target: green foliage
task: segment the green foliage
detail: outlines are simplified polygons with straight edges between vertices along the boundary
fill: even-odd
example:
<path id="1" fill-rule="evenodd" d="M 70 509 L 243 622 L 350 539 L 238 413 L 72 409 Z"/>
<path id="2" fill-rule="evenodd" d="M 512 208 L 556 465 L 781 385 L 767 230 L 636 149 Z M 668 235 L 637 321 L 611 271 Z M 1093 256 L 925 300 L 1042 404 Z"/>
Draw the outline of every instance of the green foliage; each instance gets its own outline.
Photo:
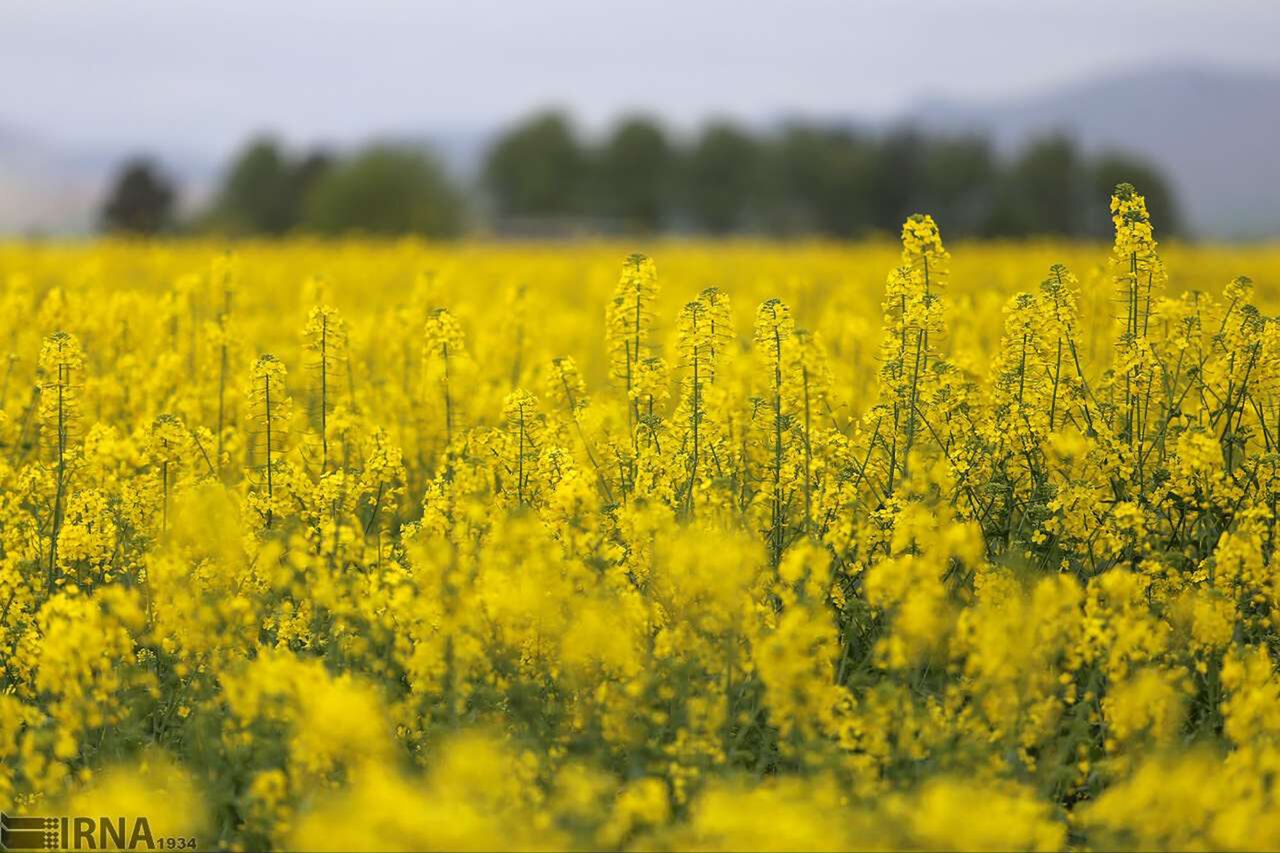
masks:
<path id="1" fill-rule="evenodd" d="M 693 223 L 701 230 L 714 234 L 743 230 L 752 224 L 752 209 L 762 185 L 765 164 L 760 143 L 746 131 L 730 123 L 714 123 L 706 128 L 688 155 L 684 173 L 685 201 Z"/>
<path id="2" fill-rule="evenodd" d="M 1182 233 L 1171 186 L 1151 163 L 1121 151 L 1091 155 L 1060 133 L 1033 140 L 1006 157 L 982 134 L 931 134 L 908 126 L 881 132 L 796 120 L 761 133 L 726 121 L 711 122 L 687 140 L 670 133 L 657 118 L 638 114 L 623 117 L 595 144 L 583 143 L 566 113 L 548 111 L 534 115 L 500 135 L 486 153 L 477 181 L 483 197 L 477 206 L 498 232 L 524 234 L 697 232 L 716 235 L 756 234 L 854 239 L 875 233 L 890 234 L 916 209 L 936 209 L 958 236 L 1104 238 L 1112 227 L 1100 203 L 1119 180 L 1132 178 L 1148 189 L 1152 209 L 1175 235 Z M 281 235 L 304 229 L 326 234 L 359 231 L 376 234 L 427 233 L 437 237 L 458 234 L 464 225 L 462 192 L 423 149 L 376 144 L 336 162 L 324 152 L 293 153 L 268 136 L 250 141 L 233 163 L 210 211 L 197 224 L 202 229 L 230 235 Z M 111 225 L 124 230 L 156 230 L 143 216 L 138 225 Z M 146 193 L 135 174 L 132 194 Z"/>
<path id="3" fill-rule="evenodd" d="M 1033 141 L 1019 156 L 1001 182 L 1000 194 L 984 230 L 993 235 L 1004 236 L 1024 236 L 1049 234 L 1082 235 L 1084 228 L 1084 200 L 1081 190 L 1088 186 L 1087 167 L 1074 143 L 1067 137 L 1055 135 Z"/>
<path id="4" fill-rule="evenodd" d="M 1111 228 L 1099 203 L 1122 176 L 1136 176 L 1150 191 L 1153 208 L 1166 218 L 1176 214 L 1172 190 L 1154 166 L 1130 154 L 1090 156 L 1068 137 L 1056 134 L 1033 140 L 1010 157 L 1000 156 L 990 139 L 978 134 L 945 135 L 905 126 L 881 133 L 813 122 L 791 121 L 775 132 L 759 132 L 724 121 L 713 121 L 681 145 L 652 118 L 633 116 L 622 118 L 594 149 L 580 144 L 566 115 L 552 112 L 536 115 L 499 137 L 487 155 L 483 180 L 492 197 L 497 228 L 527 231 L 535 220 L 552 227 L 560 220 L 601 231 L 692 231 L 717 235 L 749 233 L 788 236 L 811 234 L 843 239 L 895 231 L 902 220 L 918 209 L 935 209 L 960 236 L 1025 237 L 1047 235 L 1100 238 Z"/>
<path id="5" fill-rule="evenodd" d="M 149 159 L 137 158 L 126 163 L 119 171 L 100 213 L 100 225 L 105 231 L 141 234 L 153 234 L 169 229 L 173 224 L 173 209 L 176 199 L 176 192 L 170 180 L 160 172 L 158 166 Z"/>
<path id="6" fill-rule="evenodd" d="M 633 116 L 620 121 L 597 155 L 595 187 L 592 202 L 617 220 L 628 230 L 651 231 L 659 228 L 670 213 L 676 165 L 675 154 L 662 126 L 652 119 L 641 116 Z"/>
<path id="7" fill-rule="evenodd" d="M 362 233 L 389 236 L 417 233 L 435 237 L 450 237 L 459 233 L 463 224 L 463 200 L 435 161 L 419 150 L 381 145 L 371 147 L 326 173 L 306 199 L 302 221 L 303 228 L 325 234 Z"/>
<path id="8" fill-rule="evenodd" d="M 786 233 L 819 233 L 834 237 L 852 237 L 863 231 L 870 214 L 868 192 L 873 180 L 876 160 L 874 147 L 864 139 L 846 130 L 830 130 L 794 123 L 786 128 L 777 142 L 773 165 L 782 184 L 782 194 L 773 225 Z"/>
<path id="9" fill-rule="evenodd" d="M 295 229 L 299 224 L 307 194 L 332 166 L 329 156 L 317 151 L 303 157 L 291 157 L 274 138 L 260 137 L 249 142 L 233 163 L 227 174 L 215 204 L 205 224 L 214 230 L 236 234 L 282 235 Z"/>
<path id="10" fill-rule="evenodd" d="M 556 111 L 536 115 L 505 133 L 489 152 L 484 168 L 484 181 L 501 216 L 562 216 L 580 213 L 585 189 L 587 162 L 567 117 Z"/>

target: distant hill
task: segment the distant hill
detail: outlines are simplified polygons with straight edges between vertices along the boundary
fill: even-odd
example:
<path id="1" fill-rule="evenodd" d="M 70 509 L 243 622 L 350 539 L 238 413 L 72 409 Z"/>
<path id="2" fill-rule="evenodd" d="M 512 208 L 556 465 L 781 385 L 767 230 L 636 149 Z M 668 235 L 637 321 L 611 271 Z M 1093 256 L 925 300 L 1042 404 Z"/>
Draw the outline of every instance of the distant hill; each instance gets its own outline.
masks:
<path id="1" fill-rule="evenodd" d="M 935 98 L 923 100 L 906 115 L 907 120 L 929 130 L 985 130 L 1006 150 L 1034 136 L 1059 129 L 1071 133 L 1089 150 L 1118 148 L 1145 155 L 1165 171 L 1177 191 L 1184 218 L 1196 235 L 1236 238 L 1280 236 L 1280 108 L 1280 74 L 1230 71 L 1183 65 L 1150 68 L 1100 77 L 1024 98 L 984 103 Z"/>
<path id="2" fill-rule="evenodd" d="M 1280 237 L 1280 97 L 1280 73 L 1230 71 L 1190 65 L 1170 65 L 1102 76 L 1024 97 L 986 102 L 935 97 L 920 100 L 900 118 L 927 130 L 988 132 L 1006 152 L 1037 135 L 1060 130 L 1074 135 L 1089 151 L 1114 148 L 1144 155 L 1164 170 L 1175 187 L 1184 220 L 1197 236 L 1235 238 Z M 0 233 L 74 233 L 89 230 L 112 172 L 132 150 L 87 150 L 4 125 L 0 115 Z M 395 136 L 431 145 L 447 167 L 464 181 L 474 179 L 492 131 L 437 128 Z M 191 211 L 207 200 L 227 163 L 211 156 L 156 150 L 163 167 L 178 181 L 182 208 Z M 850 117 L 863 128 L 868 124 L 851 111 Z"/>
<path id="3" fill-rule="evenodd" d="M 63 232 L 87 229 L 94 200 L 101 190 L 100 169 L 88 168 L 80 159 L 61 152 L 49 142 L 24 130 L 0 125 L 0 233 Z"/>

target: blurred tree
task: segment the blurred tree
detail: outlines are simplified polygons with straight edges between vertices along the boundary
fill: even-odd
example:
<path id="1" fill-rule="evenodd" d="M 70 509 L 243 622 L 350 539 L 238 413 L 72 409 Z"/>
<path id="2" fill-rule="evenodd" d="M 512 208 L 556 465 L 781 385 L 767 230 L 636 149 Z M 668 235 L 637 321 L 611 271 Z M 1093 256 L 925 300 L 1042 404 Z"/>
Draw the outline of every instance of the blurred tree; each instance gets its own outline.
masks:
<path id="1" fill-rule="evenodd" d="M 717 122 L 707 125 L 689 154 L 683 170 L 684 194 L 689 213 L 695 227 L 713 234 L 722 235 L 732 231 L 748 230 L 758 224 L 764 160 L 759 142 L 751 135 L 732 124 Z"/>
<path id="2" fill-rule="evenodd" d="M 1063 135 L 1051 135 L 1030 142 L 1014 162 L 999 187 L 994 208 L 984 231 L 991 236 L 1014 236 L 1051 235 L 1078 237 L 1084 235 L 1087 167 L 1074 141 Z"/>
<path id="3" fill-rule="evenodd" d="M 581 214 L 583 207 L 587 160 L 576 139 L 568 118 L 560 112 L 546 112 L 534 116 L 509 130 L 498 139 L 487 155 L 483 170 L 484 182 L 491 193 L 499 216 L 550 217 Z"/>
<path id="4" fill-rule="evenodd" d="M 295 224 L 301 221 L 306 198 L 310 192 L 335 164 L 333 156 L 323 149 L 315 149 L 293 163 L 287 174 L 287 193 L 295 206 L 293 216 Z"/>
<path id="5" fill-rule="evenodd" d="M 317 151 L 294 163 L 275 139 L 270 137 L 260 137 L 251 141 L 235 160 L 227 174 L 206 225 L 216 230 L 240 234 L 281 235 L 297 227 L 301 219 L 306 196 L 331 164 L 330 157 Z"/>
<path id="6" fill-rule="evenodd" d="M 620 120 L 597 154 L 594 185 L 591 201 L 592 211 L 619 220 L 628 230 L 656 231 L 670 213 L 671 197 L 676 161 L 664 129 L 657 121 L 643 116 L 633 116 Z"/>
<path id="7" fill-rule="evenodd" d="M 926 141 L 923 135 L 912 126 L 891 130 L 881 139 L 876 152 L 876 163 L 869 191 L 872 227 L 876 230 L 897 235 L 906 217 L 922 210 L 922 185 L 925 177 L 926 159 Z"/>
<path id="8" fill-rule="evenodd" d="M 876 230 L 894 235 L 911 212 L 930 211 L 951 235 L 1107 237 L 1110 219 L 1096 203 L 1119 181 L 1132 181 L 1143 191 L 1162 234 L 1178 234 L 1181 225 L 1170 185 L 1148 161 L 1120 152 L 1087 159 L 1072 139 L 1058 134 L 1031 141 L 1011 162 L 997 156 L 989 139 L 978 135 L 938 136 L 907 126 L 877 134 L 795 121 L 772 133 L 755 133 L 726 122 L 710 122 L 687 147 L 673 144 L 659 120 L 641 114 L 625 117 L 591 150 L 580 145 L 566 115 L 543 111 L 506 131 L 488 151 L 482 175 L 501 228 L 556 235 L 585 215 L 618 223 L 630 231 L 647 232 L 675 228 L 718 234 L 762 231 L 784 235 L 814 234 L 848 240 Z M 434 161 L 406 148 L 378 147 L 337 166 L 321 151 L 294 157 L 270 136 L 253 139 L 236 157 L 204 225 L 231 233 L 277 235 L 302 227 L 325 232 L 345 231 L 454 233 L 462 226 L 462 200 Z"/>
<path id="9" fill-rule="evenodd" d="M 301 227 L 325 234 L 363 233 L 388 236 L 416 233 L 437 237 L 455 236 L 463 226 L 463 207 L 461 198 L 438 164 L 424 152 L 415 149 L 375 144 L 351 159 L 325 171 L 306 198 Z"/>
<path id="10" fill-rule="evenodd" d="M 153 234 L 169 229 L 173 224 L 173 210 L 176 199 L 176 192 L 171 182 L 150 159 L 139 157 L 126 162 L 119 170 L 100 212 L 100 226 L 104 231 L 140 234 Z"/>
<path id="11" fill-rule="evenodd" d="M 773 222 L 782 233 L 819 233 L 832 237 L 847 238 L 857 236 L 868 229 L 871 219 L 868 201 L 876 164 L 875 147 L 868 139 L 851 131 L 841 129 L 833 130 L 793 123 L 784 129 L 775 147 L 772 169 L 776 169 L 781 187 L 781 198 Z"/>
<path id="12" fill-rule="evenodd" d="M 927 144 L 923 171 L 921 209 L 933 211 L 936 219 L 946 225 L 948 232 L 955 234 L 974 234 L 980 230 L 987 219 L 1000 172 L 994 153 L 988 140 L 979 136 L 938 137 Z"/>
<path id="13" fill-rule="evenodd" d="M 1157 236 L 1182 236 L 1183 225 L 1173 189 L 1162 173 L 1152 164 L 1134 156 L 1121 152 L 1105 152 L 1096 159 L 1092 168 L 1092 183 L 1088 200 L 1091 213 L 1086 222 L 1086 230 L 1091 236 L 1106 237 L 1112 233 L 1112 224 L 1107 205 L 1101 203 L 1108 201 L 1116 185 L 1122 182 L 1132 183 L 1145 198 Z"/>
<path id="14" fill-rule="evenodd" d="M 291 221 L 290 201 L 286 192 L 288 166 L 285 155 L 274 138 L 260 137 L 249 142 L 234 161 L 225 178 L 215 206 L 214 219 L 219 229 L 239 233 L 283 234 L 297 220 Z"/>

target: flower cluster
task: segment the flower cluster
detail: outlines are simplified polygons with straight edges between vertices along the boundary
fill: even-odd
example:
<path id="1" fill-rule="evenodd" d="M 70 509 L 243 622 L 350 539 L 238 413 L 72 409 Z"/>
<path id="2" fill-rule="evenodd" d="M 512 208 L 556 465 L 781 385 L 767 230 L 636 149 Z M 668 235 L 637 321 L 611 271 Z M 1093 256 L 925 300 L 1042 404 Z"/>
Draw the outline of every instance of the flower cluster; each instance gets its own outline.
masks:
<path id="1" fill-rule="evenodd" d="M 656 262 L 601 246 L 256 243 L 231 256 L 201 243 L 0 246 L 0 336 L 8 348 L 0 388 L 0 808 L 21 813 L 144 813 L 166 833 L 229 849 L 1103 849 L 1236 849 L 1280 846 L 1280 575 L 1275 558 L 1280 484 L 1280 322 L 1275 317 L 1280 254 L 1268 247 L 1173 247 L 1167 274 L 1142 195 L 1122 184 L 1111 201 L 1116 235 L 1108 264 L 1094 245 L 944 246 L 939 223 L 920 214 L 904 222 L 900 246 L 668 245 Z"/>

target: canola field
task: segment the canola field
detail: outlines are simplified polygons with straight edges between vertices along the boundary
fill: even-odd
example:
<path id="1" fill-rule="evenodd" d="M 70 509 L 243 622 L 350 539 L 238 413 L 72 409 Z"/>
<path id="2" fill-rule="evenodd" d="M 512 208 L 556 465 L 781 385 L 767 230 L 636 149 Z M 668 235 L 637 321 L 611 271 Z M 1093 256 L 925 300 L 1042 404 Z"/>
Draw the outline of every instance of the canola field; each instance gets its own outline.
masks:
<path id="1" fill-rule="evenodd" d="M 649 246 L 378 243 L 93 243 L 0 245 L 0 776 L 0 807 L 13 814 L 147 817 L 155 835 L 222 849 L 1240 849 L 1280 847 L 1280 577 L 1275 558 L 1280 466 L 1280 247 L 1158 246 L 1140 194 L 1122 184 L 1112 199 L 1115 245 L 943 243 L 945 224 L 915 215 L 894 241 L 845 246 L 659 242 Z"/>

